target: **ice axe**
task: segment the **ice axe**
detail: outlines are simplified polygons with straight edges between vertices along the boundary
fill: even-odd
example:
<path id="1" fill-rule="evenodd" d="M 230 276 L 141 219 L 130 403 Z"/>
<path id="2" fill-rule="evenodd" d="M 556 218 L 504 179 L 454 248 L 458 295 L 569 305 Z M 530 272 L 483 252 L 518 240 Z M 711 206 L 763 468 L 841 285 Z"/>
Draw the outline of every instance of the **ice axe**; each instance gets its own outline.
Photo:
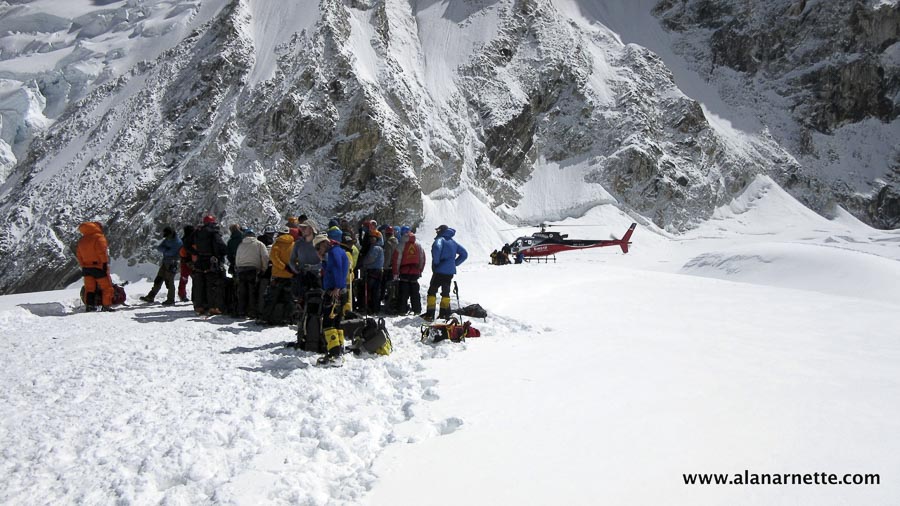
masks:
<path id="1" fill-rule="evenodd" d="M 461 305 L 459 297 L 458 289 L 458 285 L 456 281 L 454 281 L 453 284 L 454 285 L 453 292 L 457 299 L 458 313 L 457 313 L 460 317 L 460 323 L 462 323 Z"/>

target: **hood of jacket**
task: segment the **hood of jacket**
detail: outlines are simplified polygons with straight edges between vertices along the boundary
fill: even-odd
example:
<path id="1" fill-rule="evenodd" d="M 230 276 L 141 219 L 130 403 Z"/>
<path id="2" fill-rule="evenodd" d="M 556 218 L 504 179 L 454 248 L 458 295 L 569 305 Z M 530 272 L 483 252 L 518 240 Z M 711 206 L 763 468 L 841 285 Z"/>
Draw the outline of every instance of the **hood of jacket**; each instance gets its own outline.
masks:
<path id="1" fill-rule="evenodd" d="M 203 225 L 200 230 L 204 230 L 209 231 L 216 233 L 221 233 L 220 231 L 220 227 L 218 223 L 212 222 L 213 223 L 208 223 Z"/>
<path id="2" fill-rule="evenodd" d="M 102 226 L 97 222 L 83 222 L 79 227 L 79 232 L 85 236 L 102 234 Z"/>
<path id="3" fill-rule="evenodd" d="M 452 239 L 455 235 L 456 231 L 452 228 L 448 228 L 438 236 L 447 239 Z"/>
<path id="4" fill-rule="evenodd" d="M 339 243 L 342 241 L 343 236 L 343 232 L 339 227 L 334 226 L 327 229 L 327 236 L 330 240 L 335 241 Z"/>
<path id="5" fill-rule="evenodd" d="M 293 243 L 294 243 L 294 239 L 291 234 L 286 233 L 278 236 L 275 240 L 275 244 L 288 245 L 288 247 L 292 247 Z"/>

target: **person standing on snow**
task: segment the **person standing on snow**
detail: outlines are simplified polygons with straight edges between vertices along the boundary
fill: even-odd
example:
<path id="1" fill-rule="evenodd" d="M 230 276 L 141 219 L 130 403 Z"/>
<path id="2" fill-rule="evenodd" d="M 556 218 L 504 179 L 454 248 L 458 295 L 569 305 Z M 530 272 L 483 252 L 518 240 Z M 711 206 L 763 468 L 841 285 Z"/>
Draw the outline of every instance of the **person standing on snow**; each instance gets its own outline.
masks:
<path id="1" fill-rule="evenodd" d="M 381 291 L 381 299 L 385 304 L 385 311 L 389 313 L 397 313 L 398 286 L 391 287 L 390 285 L 395 282 L 392 273 L 393 260 L 399 244 L 398 240 L 395 236 L 394 228 L 389 226 L 384 229 L 384 237 L 383 254 L 384 258 Z"/>
<path id="2" fill-rule="evenodd" d="M 289 266 L 294 240 L 289 227 L 283 227 L 279 233 L 270 249 L 269 260 L 271 265 L 270 282 L 265 294 L 263 303 L 259 310 L 260 318 L 263 322 L 274 324 L 282 324 L 291 320 L 293 312 L 293 299 L 291 295 L 291 281 L 294 275 Z"/>
<path id="3" fill-rule="evenodd" d="M 401 315 L 411 310 L 415 315 L 422 311 L 419 284 L 419 280 L 426 264 L 426 256 L 422 247 L 415 242 L 415 233 L 407 231 L 401 244 L 404 245 L 395 253 L 392 268 L 393 278 L 399 282 L 398 310 Z"/>
<path id="4" fill-rule="evenodd" d="M 222 290 L 224 282 L 225 263 L 227 252 L 227 246 L 223 238 L 215 217 L 209 215 L 203 218 L 203 226 L 194 233 L 194 245 L 197 252 L 197 258 L 194 264 L 194 308 L 198 315 L 217 315 L 222 314 L 223 300 Z"/>
<path id="5" fill-rule="evenodd" d="M 355 243 L 351 233 L 343 231 L 341 239 L 341 245 L 348 257 L 349 263 L 349 271 L 347 279 L 347 299 L 344 305 L 344 315 L 352 315 L 347 318 L 352 318 L 354 291 L 355 273 L 359 255 L 359 250 Z"/>
<path id="6" fill-rule="evenodd" d="M 115 311 L 111 307 L 114 295 L 114 289 L 109 273 L 108 242 L 102 230 L 102 225 L 98 222 L 84 222 L 79 227 L 79 231 L 83 236 L 79 241 L 76 248 L 76 256 L 82 271 L 84 278 L 85 297 L 87 299 L 98 290 L 101 292 L 102 311 L 109 312 Z M 97 307 L 89 304 L 86 311 L 94 311 Z M 96 296 L 93 303 L 96 304 Z"/>
<path id="7" fill-rule="evenodd" d="M 269 252 L 265 245 L 256 238 L 252 229 L 245 229 L 245 236 L 241 243 L 236 250 L 235 261 L 236 276 L 238 280 L 237 301 L 237 316 L 241 318 L 246 317 L 256 318 L 259 313 L 258 309 L 259 293 L 261 284 L 260 279 L 269 266 Z"/>
<path id="8" fill-rule="evenodd" d="M 228 275 L 234 276 L 236 267 L 236 256 L 237 250 L 244 238 L 244 234 L 240 225 L 238 224 L 233 224 L 229 226 L 230 235 L 227 244 Z"/>
<path id="9" fill-rule="evenodd" d="M 344 333 L 340 326 L 346 294 L 346 287 L 350 264 L 348 256 L 337 241 L 331 240 L 323 234 L 319 234 L 313 240 L 313 244 L 322 263 L 323 269 L 322 285 L 324 290 L 322 327 L 326 343 L 327 354 L 318 360 L 317 364 L 335 367 L 340 367 L 343 363 L 343 349 L 345 341 Z"/>
<path id="10" fill-rule="evenodd" d="M 299 304 L 304 305 L 307 291 L 321 287 L 320 277 L 321 267 L 321 262 L 312 241 L 318 232 L 316 223 L 308 219 L 298 224 L 299 235 L 295 240 L 290 254 L 289 267 L 294 276 L 292 280 L 292 295 Z"/>
<path id="11" fill-rule="evenodd" d="M 167 290 L 167 295 L 166 300 L 161 304 L 166 305 L 175 305 L 175 287 L 174 278 L 179 269 L 179 265 L 180 251 L 182 247 L 182 242 L 177 236 L 173 228 L 166 226 L 163 231 L 163 240 L 156 248 L 163 256 L 159 269 L 150 292 L 146 295 L 138 298 L 146 302 L 152 303 L 164 282 Z"/>
<path id="12" fill-rule="evenodd" d="M 441 292 L 439 318 L 445 319 L 450 317 L 450 287 L 453 277 L 456 273 L 456 268 L 466 260 L 468 255 L 464 247 L 456 242 L 453 238 L 457 232 L 446 225 L 440 225 L 436 230 L 436 237 L 432 246 L 432 267 L 433 273 L 427 293 L 427 304 L 426 311 L 420 316 L 427 321 L 433 321 L 436 303 L 436 295 L 439 288 Z"/>
<path id="13" fill-rule="evenodd" d="M 370 232 L 369 237 L 370 244 L 368 251 L 363 259 L 363 269 L 365 280 L 366 299 L 365 304 L 366 314 L 376 314 L 380 312 L 381 306 L 381 288 L 384 260 L 383 241 L 381 233 L 376 230 Z"/>

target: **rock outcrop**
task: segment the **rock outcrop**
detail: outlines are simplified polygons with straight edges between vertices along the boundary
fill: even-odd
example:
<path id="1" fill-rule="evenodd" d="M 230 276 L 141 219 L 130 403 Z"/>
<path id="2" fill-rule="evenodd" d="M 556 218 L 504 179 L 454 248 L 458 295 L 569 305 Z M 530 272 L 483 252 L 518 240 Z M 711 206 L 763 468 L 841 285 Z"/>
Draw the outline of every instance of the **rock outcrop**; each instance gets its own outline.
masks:
<path id="1" fill-rule="evenodd" d="M 900 226 L 900 216 L 896 212 L 898 153 L 896 140 L 900 134 L 900 3 L 879 1 L 817 2 L 802 0 L 781 0 L 751 3 L 734 0 L 662 0 L 653 11 L 670 31 L 682 34 L 677 50 L 693 63 L 696 71 L 721 84 L 725 99 L 768 124 L 773 137 L 803 164 L 810 179 L 802 184 L 816 187 L 815 194 L 806 191 L 798 194 L 806 203 L 822 202 L 813 209 L 825 213 L 835 202 L 845 207 L 862 220 L 887 229 Z M 797 185 L 792 179 L 778 179 L 787 189 Z"/>

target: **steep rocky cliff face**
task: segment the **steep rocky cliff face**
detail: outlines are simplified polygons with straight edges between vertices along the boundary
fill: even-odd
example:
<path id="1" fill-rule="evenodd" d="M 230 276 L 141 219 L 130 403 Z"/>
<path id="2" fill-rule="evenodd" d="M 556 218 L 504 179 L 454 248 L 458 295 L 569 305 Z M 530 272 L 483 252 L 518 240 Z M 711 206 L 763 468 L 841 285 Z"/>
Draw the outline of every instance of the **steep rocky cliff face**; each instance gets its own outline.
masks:
<path id="1" fill-rule="evenodd" d="M 860 218 L 879 227 L 893 228 L 900 224 L 900 152 L 897 148 L 900 126 L 900 4 L 885 0 L 836 2 L 807 0 L 778 0 L 767 2 L 747 2 L 735 0 L 662 0 L 654 11 L 666 28 L 682 35 L 677 50 L 693 62 L 695 70 L 721 85 L 723 98 L 764 121 L 777 141 L 795 156 L 819 184 L 805 200 L 818 209 L 815 195 L 829 195 Z M 785 187 L 802 195 L 811 193 L 796 187 L 808 182 L 780 179 Z"/>
<path id="2" fill-rule="evenodd" d="M 215 213 L 223 223 L 280 224 L 286 215 L 304 212 L 321 220 L 334 215 L 415 224 L 423 219 L 423 199 L 451 198 L 468 191 L 508 221 L 576 215 L 597 204 L 612 202 L 675 232 L 704 219 L 759 173 L 772 174 L 816 208 L 826 209 L 835 191 L 768 135 L 748 141 L 725 137 L 711 126 L 700 104 L 681 93 L 662 60 L 645 48 L 627 43 L 590 16 L 577 0 L 309 0 L 285 4 L 278 0 L 128 1 L 70 19 L 61 14 L 49 20 L 21 7 L 0 13 L 16 39 L 0 38 L 20 59 L 54 53 L 52 47 L 21 43 L 22 29 L 35 18 L 73 51 L 52 69 L 6 74 L 18 80 L 18 116 L 3 116 L 28 135 L 2 137 L 14 164 L 0 192 L 0 213 L 7 223 L 0 241 L 0 291 L 54 288 L 79 276 L 72 252 L 81 220 L 105 222 L 114 258 L 149 262 L 161 226 L 196 222 L 198 214 Z M 574 173 L 584 186 L 593 189 L 552 208 L 528 205 L 527 184 L 537 173 Z M 845 113 L 837 109 L 812 121 L 840 129 Z M 674 3 L 658 11 L 670 25 L 677 18 Z M 146 57 L 125 65 L 138 39 Z M 870 106 L 890 117 L 882 100 Z"/>

